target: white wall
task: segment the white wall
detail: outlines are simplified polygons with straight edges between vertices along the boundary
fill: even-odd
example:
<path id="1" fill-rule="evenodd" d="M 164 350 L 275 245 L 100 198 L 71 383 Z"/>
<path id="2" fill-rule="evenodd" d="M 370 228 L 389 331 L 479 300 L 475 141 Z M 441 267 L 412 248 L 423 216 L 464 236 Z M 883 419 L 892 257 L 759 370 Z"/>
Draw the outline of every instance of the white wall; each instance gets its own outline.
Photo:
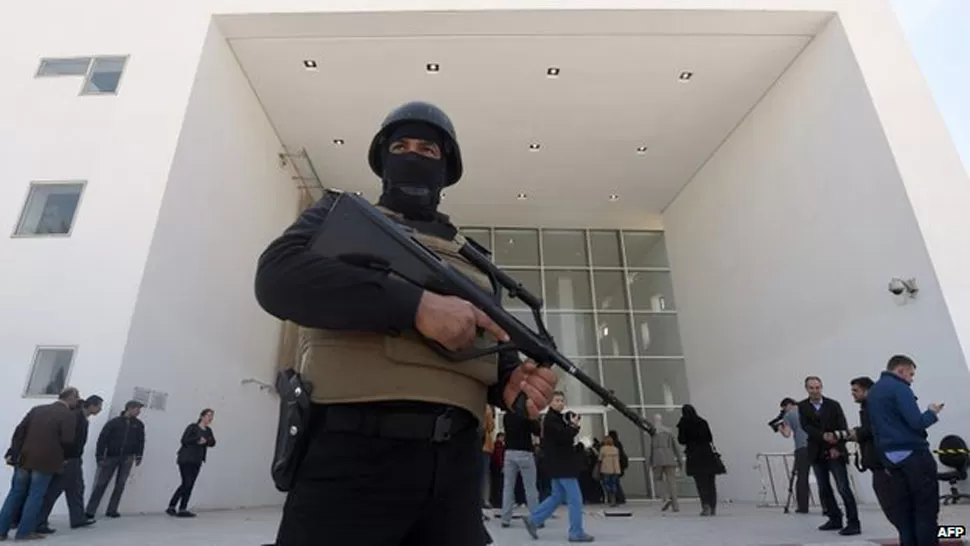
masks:
<path id="1" fill-rule="evenodd" d="M 757 451 L 790 451 L 791 442 L 772 435 L 765 422 L 776 414 L 782 396 L 804 397 L 801 380 L 808 374 L 821 375 L 827 395 L 841 401 L 851 423 L 858 423 L 857 408 L 848 394 L 850 378 L 862 375 L 877 377 L 891 353 L 910 353 L 920 365 L 915 386 L 921 405 L 942 399 L 948 402 L 942 421 L 932 429 L 930 440 L 935 445 L 944 433 L 963 432 L 970 415 L 970 406 L 960 401 L 970 384 L 970 375 L 893 156 L 840 22 L 836 19 L 810 45 L 665 212 L 664 221 L 683 338 L 691 396 L 700 413 L 708 418 L 730 471 L 721 481 L 724 496 L 755 500 L 761 488 L 758 473 L 752 469 Z M 885 289 L 892 276 L 916 277 L 921 289 L 917 299 L 899 306 Z M 868 474 L 859 482 L 870 499 Z"/>
<path id="2" fill-rule="evenodd" d="M 0 74 L 0 212 L 0 356 L 5 376 L 0 388 L 0 438 L 6 439 L 27 408 L 50 400 L 21 398 L 35 345 L 78 345 L 78 351 L 69 380 L 86 395 L 97 393 L 109 399 L 113 392 L 132 313 L 206 26 L 206 19 L 186 17 L 184 10 L 174 6 L 145 6 L 119 2 L 101 3 L 101 7 L 71 2 L 15 2 L 0 7 Z M 10 238 L 32 180 L 87 180 L 71 236 L 50 238 Z M 117 95 L 80 97 L 81 77 L 33 78 L 42 56 L 131 55 Z M 0 469 L 0 490 L 6 490 L 8 467 Z M 91 425 L 95 434 L 105 420 L 98 418 Z"/>
<path id="3" fill-rule="evenodd" d="M 175 455 L 183 429 L 207 406 L 216 410 L 213 428 L 217 443 L 203 469 L 192 500 L 193 507 L 210 508 L 268 505 L 282 501 L 268 477 L 278 408 L 276 396 L 239 383 L 250 376 L 272 384 L 279 340 L 279 323 L 259 308 L 252 293 L 256 261 L 265 246 L 295 218 L 297 191 L 288 171 L 278 164 L 281 145 L 224 38 L 213 25 L 206 40 L 164 198 L 136 308 L 115 398 L 121 404 L 139 386 L 169 393 L 166 411 L 142 411 L 147 429 L 146 455 L 126 493 L 122 509 L 129 511 L 161 511 L 178 482 Z"/>

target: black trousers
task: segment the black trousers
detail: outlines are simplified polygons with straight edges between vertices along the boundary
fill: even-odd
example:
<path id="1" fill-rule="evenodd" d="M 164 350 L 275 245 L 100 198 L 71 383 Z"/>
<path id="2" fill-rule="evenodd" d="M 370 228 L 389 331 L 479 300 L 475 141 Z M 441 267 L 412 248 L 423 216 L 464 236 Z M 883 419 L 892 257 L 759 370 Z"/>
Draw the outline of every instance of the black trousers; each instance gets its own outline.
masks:
<path id="1" fill-rule="evenodd" d="M 794 455 L 794 462 L 795 482 L 794 487 L 797 512 L 806 513 L 809 511 L 809 499 L 810 495 L 809 476 L 811 468 L 811 462 L 808 456 L 808 451 L 806 446 L 795 450 Z"/>
<path id="2" fill-rule="evenodd" d="M 895 522 L 895 515 L 892 509 L 892 501 L 891 476 L 888 470 L 882 469 L 870 469 L 872 476 L 872 486 L 877 499 L 878 504 L 889 522 L 898 529 L 898 527 Z"/>
<path id="3" fill-rule="evenodd" d="M 938 516 L 940 504 L 936 462 L 928 450 L 915 451 L 895 468 L 890 469 L 890 509 L 893 514 L 891 521 L 898 529 L 900 540 L 900 546 L 927 546 L 940 544 L 937 535 Z"/>
<path id="4" fill-rule="evenodd" d="M 40 520 L 42 526 L 49 526 L 49 517 L 57 500 L 63 491 L 65 500 L 68 507 L 70 526 L 78 526 L 86 521 L 84 509 L 84 493 L 85 485 L 83 479 L 82 459 L 78 458 L 66 459 L 64 468 L 62 472 L 54 475 L 47 489 Z"/>
<path id="5" fill-rule="evenodd" d="M 175 507 L 178 502 L 180 511 L 186 511 L 188 503 L 197 478 L 201 469 L 201 463 L 178 463 L 181 480 L 181 484 L 175 491 L 168 505 L 171 508 Z"/>
<path id="6" fill-rule="evenodd" d="M 486 544 L 486 534 L 481 512 L 482 488 L 481 435 L 473 426 L 457 432 L 448 441 L 433 443 L 429 440 L 401 440 L 325 430 L 322 419 L 314 416 L 313 437 L 298 473 L 296 482 L 285 501 L 276 546 L 400 546 L 482 546 Z M 314 415 L 322 410 L 314 407 Z"/>
<path id="7" fill-rule="evenodd" d="M 824 513 L 831 521 L 842 522 L 843 514 L 835 498 L 830 476 L 835 480 L 837 488 L 846 510 L 845 516 L 847 525 L 859 525 L 859 519 L 857 505 L 848 479 L 847 464 L 842 459 L 812 462 L 818 485 L 820 502 Z"/>
<path id="8" fill-rule="evenodd" d="M 714 511 L 717 503 L 716 474 L 700 474 L 693 476 L 700 500 L 702 505 L 710 507 Z"/>

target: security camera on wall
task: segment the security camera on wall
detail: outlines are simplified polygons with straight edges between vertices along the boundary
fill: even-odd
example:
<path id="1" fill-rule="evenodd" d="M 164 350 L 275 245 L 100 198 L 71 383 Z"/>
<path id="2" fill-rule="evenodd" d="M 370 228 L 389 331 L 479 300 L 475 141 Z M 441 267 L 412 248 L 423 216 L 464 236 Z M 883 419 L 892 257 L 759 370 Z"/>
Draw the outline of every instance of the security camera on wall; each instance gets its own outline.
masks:
<path id="1" fill-rule="evenodd" d="M 909 297 L 914 298 L 919 289 L 916 285 L 916 279 L 911 279 L 905 280 L 895 277 L 889 282 L 888 289 L 893 296 L 899 296 L 905 294 L 909 295 Z"/>

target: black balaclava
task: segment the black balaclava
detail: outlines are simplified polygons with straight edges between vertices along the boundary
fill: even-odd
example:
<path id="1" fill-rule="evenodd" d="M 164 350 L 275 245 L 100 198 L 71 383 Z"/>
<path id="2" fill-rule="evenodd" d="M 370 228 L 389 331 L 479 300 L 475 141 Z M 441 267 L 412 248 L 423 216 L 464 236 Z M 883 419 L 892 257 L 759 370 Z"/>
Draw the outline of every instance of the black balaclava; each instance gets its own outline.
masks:
<path id="1" fill-rule="evenodd" d="M 383 158 L 382 194 L 379 200 L 379 204 L 402 214 L 407 218 L 415 220 L 434 220 L 437 216 L 437 210 L 447 178 L 447 165 L 445 155 L 445 143 L 441 133 L 434 127 L 424 123 L 416 122 L 403 124 L 394 129 L 389 135 L 382 150 Z M 437 143 L 442 152 L 441 159 L 432 159 L 413 152 L 402 154 L 391 154 L 389 148 L 392 143 L 403 138 L 421 139 Z"/>

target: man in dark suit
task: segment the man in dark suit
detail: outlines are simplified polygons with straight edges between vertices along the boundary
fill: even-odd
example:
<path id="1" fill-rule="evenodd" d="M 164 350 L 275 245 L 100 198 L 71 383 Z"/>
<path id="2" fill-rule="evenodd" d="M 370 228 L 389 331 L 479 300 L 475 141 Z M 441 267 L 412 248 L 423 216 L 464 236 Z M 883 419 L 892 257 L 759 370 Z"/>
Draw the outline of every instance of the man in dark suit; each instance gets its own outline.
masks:
<path id="1" fill-rule="evenodd" d="M 64 447 L 74 441 L 76 422 L 72 409 L 78 404 L 79 396 L 77 389 L 70 387 L 61 392 L 56 402 L 32 408 L 16 429 L 11 444 L 9 463 L 16 467 L 13 482 L 0 512 L 0 540 L 5 540 L 18 510 L 23 509 L 16 536 L 16 540 L 43 538 L 36 530 L 43 508 L 46 490 L 53 476 L 62 471 L 65 461 Z"/>
<path id="2" fill-rule="evenodd" d="M 848 455 L 845 445 L 845 433 L 848 429 L 846 418 L 842 408 L 838 402 L 822 396 L 822 382 L 817 376 L 808 376 L 804 383 L 808 398 L 798 403 L 799 422 L 808 436 L 807 455 L 811 462 L 818 484 L 820 501 L 824 512 L 829 520 L 818 528 L 822 530 L 839 530 L 840 535 L 856 535 L 861 533 L 861 529 L 856 502 L 849 481 L 847 467 Z M 843 514 L 835 498 L 829 476 L 834 477 L 838 491 L 846 508 L 846 524 L 843 528 Z M 843 432 L 839 437 L 836 432 Z"/>
<path id="3" fill-rule="evenodd" d="M 62 472 L 55 475 L 47 489 L 38 532 L 42 534 L 50 534 L 56 531 L 49 526 L 49 517 L 57 500 L 63 491 L 69 512 L 70 527 L 74 529 L 88 526 L 94 523 L 93 519 L 86 518 L 84 510 L 84 488 L 82 457 L 88 437 L 89 418 L 99 414 L 103 405 L 103 399 L 99 396 L 93 395 L 79 403 L 79 407 L 74 410 L 76 421 L 76 432 L 74 441 L 64 449 L 66 460 Z"/>

